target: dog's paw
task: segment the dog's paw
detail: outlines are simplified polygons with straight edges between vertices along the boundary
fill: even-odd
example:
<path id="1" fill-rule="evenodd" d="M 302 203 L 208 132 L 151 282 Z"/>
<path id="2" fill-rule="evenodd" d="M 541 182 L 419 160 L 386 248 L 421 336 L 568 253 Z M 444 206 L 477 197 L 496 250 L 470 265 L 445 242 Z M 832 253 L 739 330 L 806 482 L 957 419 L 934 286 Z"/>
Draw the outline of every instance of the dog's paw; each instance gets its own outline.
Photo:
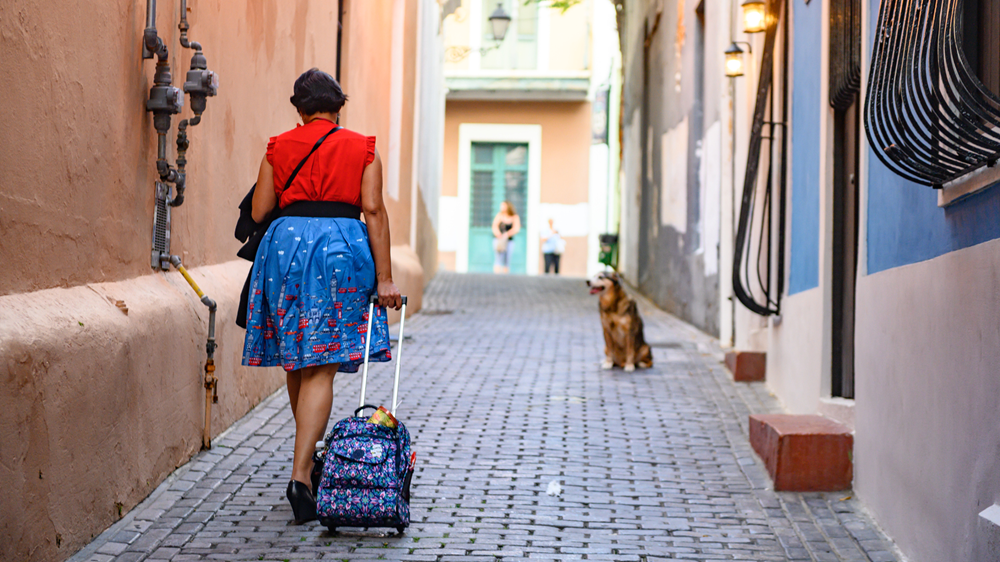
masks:
<path id="1" fill-rule="evenodd" d="M 613 360 L 607 359 L 602 362 L 601 367 L 604 370 L 611 370 L 614 366 Z"/>
<path id="2" fill-rule="evenodd" d="M 631 372 L 635 371 L 636 368 L 634 364 L 626 364 L 624 367 L 624 371 L 627 372 Z"/>

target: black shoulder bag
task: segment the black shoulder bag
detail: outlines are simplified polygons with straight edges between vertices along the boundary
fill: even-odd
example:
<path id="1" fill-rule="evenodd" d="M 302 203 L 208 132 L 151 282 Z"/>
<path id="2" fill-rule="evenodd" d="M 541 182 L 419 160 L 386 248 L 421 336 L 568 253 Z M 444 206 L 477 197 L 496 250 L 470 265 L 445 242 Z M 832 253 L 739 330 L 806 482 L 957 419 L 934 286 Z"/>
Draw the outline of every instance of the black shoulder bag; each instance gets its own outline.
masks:
<path id="1" fill-rule="evenodd" d="M 282 215 L 281 211 L 277 206 L 261 224 L 252 219 L 252 201 L 256 187 L 256 182 L 240 204 L 240 217 L 237 222 L 235 236 L 240 242 L 245 242 L 236 255 L 249 261 L 254 261 L 261 242 L 271 223 Z M 236 320 L 237 325 L 245 329 L 247 325 L 247 310 L 252 269 L 248 275 L 241 293 L 240 302 Z M 327 138 L 332 134 L 343 128 L 336 126 L 327 133 L 318 139 L 308 154 L 300 161 L 287 180 L 282 191 L 288 189 L 305 163 Z"/>

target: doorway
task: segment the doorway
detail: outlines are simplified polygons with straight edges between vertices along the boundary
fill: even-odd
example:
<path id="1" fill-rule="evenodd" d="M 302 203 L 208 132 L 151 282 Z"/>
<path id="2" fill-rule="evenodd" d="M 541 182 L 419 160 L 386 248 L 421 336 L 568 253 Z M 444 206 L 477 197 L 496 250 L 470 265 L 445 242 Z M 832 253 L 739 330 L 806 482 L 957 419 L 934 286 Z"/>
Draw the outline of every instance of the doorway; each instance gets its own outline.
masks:
<path id="1" fill-rule="evenodd" d="M 468 257 L 468 272 L 492 272 L 494 257 L 492 223 L 494 216 L 499 212 L 501 203 L 507 201 L 511 203 L 521 220 L 521 231 L 513 237 L 512 252 L 510 260 L 510 273 L 523 274 L 527 272 L 528 206 L 528 145 L 524 143 L 499 143 L 473 142 L 471 146 Z"/>
<path id="2" fill-rule="evenodd" d="M 833 397 L 854 398 L 855 293 L 858 251 L 858 175 L 859 117 L 857 95 L 848 108 L 834 111 L 833 226 L 832 332 L 831 383 L 831 393 Z"/>

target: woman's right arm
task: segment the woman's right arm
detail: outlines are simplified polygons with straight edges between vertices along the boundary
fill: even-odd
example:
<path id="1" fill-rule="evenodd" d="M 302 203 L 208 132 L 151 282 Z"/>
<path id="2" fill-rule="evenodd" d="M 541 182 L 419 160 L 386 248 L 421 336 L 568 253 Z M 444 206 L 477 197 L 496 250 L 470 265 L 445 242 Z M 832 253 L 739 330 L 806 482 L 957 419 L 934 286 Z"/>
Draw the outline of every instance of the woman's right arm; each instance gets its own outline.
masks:
<path id="1" fill-rule="evenodd" d="M 501 238 L 502 234 L 499 229 L 499 226 L 501 214 L 497 213 L 494 218 L 492 223 L 492 227 L 491 227 L 494 238 Z"/>
<path id="2" fill-rule="evenodd" d="M 382 195 L 382 165 L 380 157 L 376 149 L 373 161 L 368 165 L 363 173 L 361 195 L 371 251 L 374 260 L 377 280 L 377 291 L 380 306 L 393 308 L 397 310 L 401 308 L 401 296 L 392 279 L 390 247 L 390 238 L 388 218 Z"/>
<path id="3" fill-rule="evenodd" d="M 277 203 L 277 196 L 274 188 L 273 169 L 266 156 L 261 161 L 257 182 L 252 201 L 252 210 L 251 214 L 254 221 L 258 223 L 263 222 L 275 207 Z"/>

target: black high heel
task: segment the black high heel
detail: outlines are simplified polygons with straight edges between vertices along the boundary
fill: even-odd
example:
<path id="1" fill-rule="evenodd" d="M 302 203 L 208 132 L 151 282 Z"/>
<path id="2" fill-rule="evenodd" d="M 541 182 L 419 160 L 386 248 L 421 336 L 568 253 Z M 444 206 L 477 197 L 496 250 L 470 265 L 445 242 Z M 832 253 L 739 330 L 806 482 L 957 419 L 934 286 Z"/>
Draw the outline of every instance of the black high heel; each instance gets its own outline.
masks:
<path id="1" fill-rule="evenodd" d="M 314 496 L 306 484 L 295 480 L 290 480 L 287 490 L 286 495 L 292 508 L 296 523 L 303 523 L 317 519 L 316 506 L 316 501 Z"/>

